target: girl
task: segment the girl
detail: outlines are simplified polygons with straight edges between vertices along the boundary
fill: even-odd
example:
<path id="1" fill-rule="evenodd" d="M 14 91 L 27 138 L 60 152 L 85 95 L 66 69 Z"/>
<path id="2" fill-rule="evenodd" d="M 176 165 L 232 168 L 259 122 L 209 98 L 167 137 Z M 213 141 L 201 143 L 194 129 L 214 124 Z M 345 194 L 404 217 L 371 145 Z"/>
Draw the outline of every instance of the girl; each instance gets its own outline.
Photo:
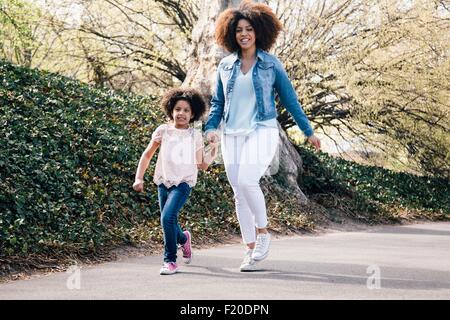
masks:
<path id="1" fill-rule="evenodd" d="M 169 119 L 169 123 L 160 125 L 154 132 L 150 143 L 141 156 L 137 170 L 133 187 L 135 191 L 142 192 L 144 187 L 143 176 L 156 150 L 160 147 L 153 180 L 158 186 L 158 194 L 164 238 L 164 264 L 160 271 L 160 275 L 167 275 L 176 273 L 178 269 L 176 264 L 177 252 L 177 245 L 181 245 L 184 263 L 190 263 L 192 258 L 191 235 L 189 231 L 182 231 L 178 223 L 179 212 L 186 201 L 197 180 L 198 169 L 206 170 L 215 157 L 217 145 L 213 145 L 209 152 L 204 154 L 202 135 L 200 131 L 190 127 L 189 124 L 200 119 L 205 111 L 206 105 L 200 93 L 193 89 L 179 88 L 170 90 L 163 98 L 162 107 Z"/>
<path id="2" fill-rule="evenodd" d="M 236 210 L 244 243 L 248 247 L 240 267 L 240 271 L 251 271 L 256 269 L 256 262 L 265 259 L 269 253 L 270 235 L 267 230 L 267 217 L 265 199 L 258 182 L 271 162 L 277 149 L 279 136 L 274 92 L 277 92 L 281 102 L 294 119 L 311 144 L 320 150 L 320 140 L 315 136 L 284 68 L 278 59 L 267 52 L 274 44 L 282 26 L 279 20 L 267 5 L 244 0 L 238 9 L 229 8 L 219 16 L 216 27 L 216 42 L 232 54 L 222 59 L 218 67 L 216 87 L 211 103 L 211 111 L 205 126 L 206 137 L 209 142 L 217 142 L 219 138 L 216 131 L 221 123 L 223 128 L 222 141 L 222 153 L 228 179 L 234 192 Z"/>

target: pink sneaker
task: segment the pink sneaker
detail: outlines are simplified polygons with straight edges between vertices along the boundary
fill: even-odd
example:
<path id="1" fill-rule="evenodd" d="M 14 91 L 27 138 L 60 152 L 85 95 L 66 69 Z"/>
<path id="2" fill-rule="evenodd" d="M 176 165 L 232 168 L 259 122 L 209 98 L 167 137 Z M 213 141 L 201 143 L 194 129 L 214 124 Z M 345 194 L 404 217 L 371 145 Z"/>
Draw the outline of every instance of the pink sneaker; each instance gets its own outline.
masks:
<path id="1" fill-rule="evenodd" d="M 191 239 L 191 235 L 189 231 L 184 231 L 185 236 L 187 237 L 187 241 L 182 245 L 181 246 L 183 257 L 183 262 L 187 264 L 188 264 L 191 262 L 192 258 Z"/>
<path id="2" fill-rule="evenodd" d="M 178 271 L 177 264 L 174 262 L 164 262 L 163 266 L 160 270 L 160 275 L 169 275 L 174 274 Z"/>

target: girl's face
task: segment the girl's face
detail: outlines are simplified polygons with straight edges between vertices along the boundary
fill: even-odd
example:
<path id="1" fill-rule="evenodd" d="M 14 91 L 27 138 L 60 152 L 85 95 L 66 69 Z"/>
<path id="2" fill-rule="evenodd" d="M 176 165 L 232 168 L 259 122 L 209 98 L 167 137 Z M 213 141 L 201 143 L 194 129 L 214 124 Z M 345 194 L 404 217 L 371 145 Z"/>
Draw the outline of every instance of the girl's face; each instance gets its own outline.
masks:
<path id="1" fill-rule="evenodd" d="M 252 49 L 257 46 L 256 45 L 256 37 L 254 29 L 248 20 L 244 19 L 240 19 L 238 23 L 236 30 L 236 40 L 241 49 L 244 50 Z"/>
<path id="2" fill-rule="evenodd" d="M 188 127 L 191 120 L 194 116 L 190 105 L 187 101 L 183 100 L 180 100 L 176 102 L 176 103 L 172 113 L 173 120 L 176 128 L 180 128 L 180 129 Z"/>

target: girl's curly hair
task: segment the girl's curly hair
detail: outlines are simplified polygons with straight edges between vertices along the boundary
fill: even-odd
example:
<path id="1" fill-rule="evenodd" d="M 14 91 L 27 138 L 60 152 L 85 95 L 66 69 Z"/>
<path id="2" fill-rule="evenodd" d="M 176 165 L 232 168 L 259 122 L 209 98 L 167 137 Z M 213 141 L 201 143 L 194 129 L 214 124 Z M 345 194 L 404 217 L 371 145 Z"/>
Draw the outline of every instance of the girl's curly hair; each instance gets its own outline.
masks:
<path id="1" fill-rule="evenodd" d="M 170 120 L 173 120 L 173 111 L 175 106 L 178 101 L 182 100 L 186 101 L 190 106 L 194 117 L 190 121 L 190 123 L 200 120 L 204 114 L 206 110 L 206 104 L 204 99 L 201 93 L 195 89 L 189 88 L 175 88 L 168 91 L 163 97 L 161 103 L 161 107 Z"/>
<path id="2" fill-rule="evenodd" d="M 267 52 L 274 45 L 279 34 L 283 27 L 280 21 L 268 5 L 260 3 L 255 3 L 250 0 L 244 0 L 237 9 L 233 8 L 229 8 L 221 13 L 218 18 L 215 31 L 215 37 L 218 44 L 230 52 L 234 52 L 239 50 L 239 46 L 236 40 L 236 29 L 239 20 L 243 19 L 248 20 L 254 29 L 256 37 L 256 47 L 261 49 Z"/>

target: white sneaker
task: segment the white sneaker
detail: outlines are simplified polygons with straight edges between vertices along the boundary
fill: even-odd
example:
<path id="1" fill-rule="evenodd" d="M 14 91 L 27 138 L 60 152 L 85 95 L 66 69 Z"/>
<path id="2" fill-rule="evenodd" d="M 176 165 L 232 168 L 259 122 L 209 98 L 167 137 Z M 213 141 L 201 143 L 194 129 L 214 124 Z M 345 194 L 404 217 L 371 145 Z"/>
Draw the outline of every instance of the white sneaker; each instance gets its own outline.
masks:
<path id="1" fill-rule="evenodd" d="M 240 271 L 242 272 L 253 271 L 257 270 L 256 263 L 256 261 L 252 259 L 252 255 L 253 251 L 252 249 L 247 249 L 244 259 L 240 266 Z"/>
<path id="2" fill-rule="evenodd" d="M 257 236 L 255 249 L 253 250 L 252 259 L 257 260 L 255 261 L 260 261 L 266 258 L 269 252 L 270 239 L 271 237 L 269 233 L 265 234 L 261 233 L 257 235 Z"/>
<path id="3" fill-rule="evenodd" d="M 178 270 L 177 265 L 175 262 L 164 262 L 163 266 L 160 270 L 160 275 L 171 275 L 177 273 Z"/>

